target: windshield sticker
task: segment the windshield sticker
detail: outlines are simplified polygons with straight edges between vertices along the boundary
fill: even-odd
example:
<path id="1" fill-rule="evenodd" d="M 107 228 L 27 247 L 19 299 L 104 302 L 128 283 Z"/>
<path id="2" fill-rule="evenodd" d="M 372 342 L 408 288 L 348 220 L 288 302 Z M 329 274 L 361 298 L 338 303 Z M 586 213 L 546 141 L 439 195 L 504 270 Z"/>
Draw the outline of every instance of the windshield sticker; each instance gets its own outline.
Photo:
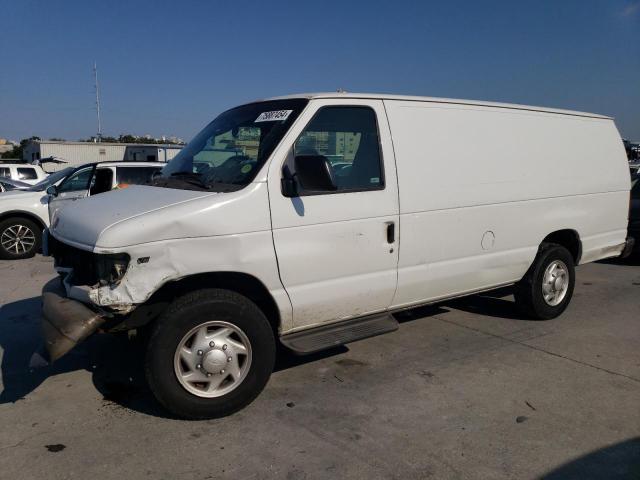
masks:
<path id="1" fill-rule="evenodd" d="M 251 171 L 252 167 L 253 166 L 249 164 L 245 164 L 241 169 L 241 173 L 245 174 Z"/>
<path id="2" fill-rule="evenodd" d="M 254 123 L 270 121 L 285 121 L 292 112 L 292 110 L 280 110 L 278 111 L 270 111 L 261 113 L 257 118 Z"/>

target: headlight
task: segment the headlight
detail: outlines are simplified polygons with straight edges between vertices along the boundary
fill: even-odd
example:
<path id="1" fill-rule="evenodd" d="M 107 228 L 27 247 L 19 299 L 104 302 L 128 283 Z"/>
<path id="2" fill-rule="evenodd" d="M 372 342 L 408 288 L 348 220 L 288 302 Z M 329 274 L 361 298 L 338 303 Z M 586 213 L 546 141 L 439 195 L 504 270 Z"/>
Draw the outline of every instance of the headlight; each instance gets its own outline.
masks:
<path id="1" fill-rule="evenodd" d="M 129 255 L 122 253 L 118 254 L 114 254 L 96 255 L 96 273 L 100 284 L 104 286 L 107 285 L 114 286 L 118 285 L 126 273 L 130 259 Z"/>

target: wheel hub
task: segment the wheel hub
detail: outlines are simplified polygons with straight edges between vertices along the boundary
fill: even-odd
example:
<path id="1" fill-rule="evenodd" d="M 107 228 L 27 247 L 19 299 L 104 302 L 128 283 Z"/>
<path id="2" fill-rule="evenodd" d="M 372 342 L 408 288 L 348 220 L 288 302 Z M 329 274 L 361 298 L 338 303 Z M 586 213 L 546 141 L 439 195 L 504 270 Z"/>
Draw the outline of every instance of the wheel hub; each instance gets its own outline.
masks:
<path id="1" fill-rule="evenodd" d="M 215 374 L 219 374 L 224 368 L 228 362 L 228 356 L 222 349 L 214 348 L 204 353 L 202 363 L 202 368 L 205 372 Z"/>
<path id="2" fill-rule="evenodd" d="M 543 277 L 542 290 L 543 297 L 546 303 L 551 306 L 557 306 L 563 301 L 567 293 L 569 286 L 569 271 L 565 263 L 559 260 L 555 260 L 546 269 Z"/>
<path id="3" fill-rule="evenodd" d="M 559 276 L 555 278 L 553 288 L 555 292 L 561 291 L 564 286 L 564 278 Z"/>
<path id="4" fill-rule="evenodd" d="M 244 332 L 236 325 L 222 321 L 210 321 L 201 324 L 186 333 L 177 346 L 174 358 L 174 370 L 178 381 L 189 392 L 200 397 L 209 398 L 222 396 L 233 390 L 240 385 L 248 373 L 251 365 L 252 357 L 252 351 L 250 341 Z"/>

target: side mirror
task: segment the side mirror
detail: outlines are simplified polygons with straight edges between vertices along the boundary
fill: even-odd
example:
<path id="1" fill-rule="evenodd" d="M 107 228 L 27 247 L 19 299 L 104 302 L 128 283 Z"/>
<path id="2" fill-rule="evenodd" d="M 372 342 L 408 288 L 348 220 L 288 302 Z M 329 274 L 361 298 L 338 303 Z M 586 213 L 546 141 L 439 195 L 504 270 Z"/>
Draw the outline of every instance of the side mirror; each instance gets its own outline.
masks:
<path id="1" fill-rule="evenodd" d="M 319 155 L 300 155 L 295 157 L 294 164 L 295 162 L 296 179 L 305 191 L 315 192 L 336 191 L 337 185 L 332 167 L 329 161 L 325 156 Z"/>
<path id="2" fill-rule="evenodd" d="M 284 196 L 289 198 L 298 197 L 298 192 L 297 183 L 293 173 L 291 173 L 289 166 L 285 165 L 282 171 L 281 188 Z"/>
<path id="3" fill-rule="evenodd" d="M 51 185 L 46 189 L 46 193 L 54 197 L 58 195 L 58 189 L 56 185 Z"/>

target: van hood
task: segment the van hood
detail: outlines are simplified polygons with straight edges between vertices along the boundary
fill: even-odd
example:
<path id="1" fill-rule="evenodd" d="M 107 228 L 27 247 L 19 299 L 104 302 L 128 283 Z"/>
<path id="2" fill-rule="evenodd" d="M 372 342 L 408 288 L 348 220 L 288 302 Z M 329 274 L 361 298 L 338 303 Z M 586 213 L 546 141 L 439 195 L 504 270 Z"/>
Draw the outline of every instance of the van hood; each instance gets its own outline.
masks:
<path id="1" fill-rule="evenodd" d="M 103 253 L 138 244 L 191 237 L 208 236 L 259 230 L 269 226 L 268 201 L 265 183 L 254 183 L 239 191 L 227 193 L 217 193 L 146 186 L 134 186 L 121 190 L 116 190 L 73 202 L 59 209 L 52 218 L 50 231 L 57 239 L 84 249 Z M 246 202 L 242 200 L 263 191 L 260 201 L 266 209 L 267 215 L 255 215 L 263 218 L 259 220 L 250 220 L 252 215 L 246 216 Z M 222 208 L 226 214 L 219 214 Z"/>

